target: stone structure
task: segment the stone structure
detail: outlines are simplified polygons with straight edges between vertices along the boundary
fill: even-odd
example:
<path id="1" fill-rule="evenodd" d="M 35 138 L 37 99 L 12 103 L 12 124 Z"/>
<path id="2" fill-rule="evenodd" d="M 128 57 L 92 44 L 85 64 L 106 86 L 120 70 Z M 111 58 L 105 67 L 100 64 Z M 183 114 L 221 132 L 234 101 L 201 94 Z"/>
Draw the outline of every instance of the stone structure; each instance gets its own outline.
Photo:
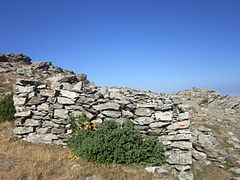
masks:
<path id="1" fill-rule="evenodd" d="M 42 82 L 34 80 L 18 79 L 14 87 L 14 102 L 16 110 L 16 115 L 17 119 L 15 122 L 16 127 L 13 132 L 17 138 L 34 143 L 41 143 L 62 145 L 66 145 L 68 138 L 71 133 L 68 122 L 69 115 L 77 115 L 83 112 L 89 117 L 91 121 L 95 121 L 99 124 L 109 119 L 114 119 L 121 124 L 128 118 L 134 122 L 136 128 L 139 128 L 143 136 L 156 136 L 166 147 L 166 153 L 168 156 L 167 162 L 172 165 L 188 165 L 192 164 L 192 156 L 191 151 L 192 147 L 189 114 L 188 107 L 180 103 L 175 103 L 170 97 L 166 95 L 149 92 L 133 90 L 128 88 L 101 87 L 85 83 L 87 79 L 86 75 L 70 75 L 68 76 L 61 76 L 51 77 Z"/>

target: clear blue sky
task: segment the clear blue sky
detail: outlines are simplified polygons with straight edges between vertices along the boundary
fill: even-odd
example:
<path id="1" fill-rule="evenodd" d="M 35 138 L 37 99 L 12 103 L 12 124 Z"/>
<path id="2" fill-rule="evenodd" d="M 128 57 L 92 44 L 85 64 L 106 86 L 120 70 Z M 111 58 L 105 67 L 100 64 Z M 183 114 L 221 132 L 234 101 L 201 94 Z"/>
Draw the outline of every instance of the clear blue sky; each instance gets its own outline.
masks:
<path id="1" fill-rule="evenodd" d="M 240 96 L 240 0 L 114 0 L 1 0 L 0 31 L 0 53 L 23 53 L 29 56 L 35 61 L 52 61 L 54 65 L 73 70 L 77 73 L 86 73 L 89 79 L 99 85 L 126 87 L 160 92 L 171 93 L 190 88 L 194 86 L 217 90 L 224 94 Z"/>

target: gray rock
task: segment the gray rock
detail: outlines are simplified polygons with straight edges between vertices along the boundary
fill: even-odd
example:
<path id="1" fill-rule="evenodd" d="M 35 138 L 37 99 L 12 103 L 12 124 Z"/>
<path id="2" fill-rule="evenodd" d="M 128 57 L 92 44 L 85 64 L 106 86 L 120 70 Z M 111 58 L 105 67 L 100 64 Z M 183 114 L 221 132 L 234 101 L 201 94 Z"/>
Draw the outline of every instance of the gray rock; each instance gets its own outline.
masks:
<path id="1" fill-rule="evenodd" d="M 166 162 L 173 165 L 191 165 L 192 163 L 192 156 L 191 151 L 186 151 L 176 150 L 172 150 L 168 152 L 165 153 L 168 155 L 168 160 L 167 158 Z"/>
<path id="2" fill-rule="evenodd" d="M 174 135 L 166 135 L 158 137 L 159 140 L 170 141 L 178 141 L 191 140 L 191 134 L 178 134 Z"/>
<path id="3" fill-rule="evenodd" d="M 146 166 L 145 171 L 151 173 L 155 173 L 157 168 L 158 167 L 147 167 Z"/>
<path id="4" fill-rule="evenodd" d="M 94 109 L 99 111 L 106 110 L 119 110 L 120 109 L 120 105 L 115 103 L 108 102 L 106 103 L 93 106 Z"/>
<path id="5" fill-rule="evenodd" d="M 75 86 L 69 83 L 61 83 L 62 87 L 62 89 L 70 91 L 72 91 L 73 87 Z"/>
<path id="6" fill-rule="evenodd" d="M 84 180 L 101 180 L 102 179 L 101 176 L 98 176 L 94 175 L 89 177 L 88 177 Z"/>
<path id="7" fill-rule="evenodd" d="M 190 150 L 192 147 L 192 142 L 182 141 L 175 141 L 169 146 L 172 148 L 177 148 L 183 150 Z"/>
<path id="8" fill-rule="evenodd" d="M 44 121 L 42 124 L 42 126 L 43 128 L 48 127 L 48 128 L 51 127 L 57 127 L 57 129 L 60 125 L 55 123 L 51 121 Z"/>
<path id="9" fill-rule="evenodd" d="M 40 90 L 40 95 L 42 96 L 51 97 L 55 97 L 56 95 L 56 90 L 44 89 L 42 90 Z"/>
<path id="10" fill-rule="evenodd" d="M 77 105 L 86 104 L 90 104 L 94 102 L 96 100 L 90 97 L 83 96 L 79 96 L 79 98 L 76 103 Z"/>
<path id="11" fill-rule="evenodd" d="M 153 108 L 151 109 L 157 108 L 158 104 L 156 103 L 145 103 L 143 104 L 137 103 L 137 108 Z"/>
<path id="12" fill-rule="evenodd" d="M 46 70 L 44 71 L 48 70 L 48 68 L 52 65 L 51 62 L 33 62 L 31 65 L 32 69 L 37 70 Z"/>
<path id="13" fill-rule="evenodd" d="M 35 89 L 35 87 L 33 86 L 22 86 L 14 85 L 13 87 L 14 93 L 29 93 L 34 91 Z"/>
<path id="14" fill-rule="evenodd" d="M 81 74 L 77 74 L 76 77 L 77 77 L 79 81 L 83 81 L 87 80 L 87 75 L 82 73 Z"/>
<path id="15" fill-rule="evenodd" d="M 153 122 L 155 123 L 151 123 L 149 127 L 152 128 L 160 128 L 170 124 L 170 122 Z"/>
<path id="16" fill-rule="evenodd" d="M 122 110 L 122 114 L 123 118 L 132 118 L 134 116 L 133 113 L 127 110 Z"/>
<path id="17" fill-rule="evenodd" d="M 115 99 L 122 100 L 126 99 L 124 95 L 118 92 L 110 92 L 110 97 L 109 95 L 110 99 Z"/>
<path id="18" fill-rule="evenodd" d="M 121 112 L 120 111 L 106 110 L 107 111 L 103 111 L 102 114 L 108 117 L 115 118 L 119 118 L 121 116 Z"/>
<path id="19" fill-rule="evenodd" d="M 232 178 L 230 179 L 232 180 L 240 180 L 240 177 L 234 177 Z"/>
<path id="20" fill-rule="evenodd" d="M 149 108 L 137 108 L 135 111 L 135 115 L 139 116 L 143 116 L 147 117 L 151 116 L 152 112 Z"/>
<path id="21" fill-rule="evenodd" d="M 37 128 L 36 130 L 37 134 L 47 134 L 51 132 L 51 129 L 49 128 Z"/>
<path id="22" fill-rule="evenodd" d="M 172 120 L 173 112 L 172 111 L 164 112 L 159 111 L 155 112 L 155 114 L 156 120 L 167 121 L 171 121 Z"/>
<path id="23" fill-rule="evenodd" d="M 64 97 L 59 97 L 58 96 L 57 101 L 59 104 L 67 105 L 71 105 L 75 104 L 75 100 Z"/>
<path id="24" fill-rule="evenodd" d="M 184 171 L 188 171 L 192 168 L 188 165 L 176 165 L 174 166 L 176 170 L 180 172 Z"/>
<path id="25" fill-rule="evenodd" d="M 167 176 L 169 174 L 168 170 L 167 170 L 163 168 L 159 167 L 158 169 L 157 167 L 156 173 L 160 175 Z"/>
<path id="26" fill-rule="evenodd" d="M 190 172 L 182 172 L 184 171 L 180 172 L 178 176 L 178 180 L 193 180 L 194 178 L 193 174 Z"/>
<path id="27" fill-rule="evenodd" d="M 236 174 L 240 174 L 240 168 L 238 167 L 233 167 L 228 170 Z"/>
<path id="28" fill-rule="evenodd" d="M 194 158 L 194 159 L 198 160 L 202 160 L 207 159 L 207 155 L 205 153 L 194 150 L 192 150 L 192 154 Z"/>
<path id="29" fill-rule="evenodd" d="M 31 97 L 29 101 L 26 103 L 29 105 L 38 105 L 43 103 L 46 102 L 46 97 L 36 96 L 32 97 Z"/>
<path id="30" fill-rule="evenodd" d="M 67 119 L 68 117 L 68 110 L 64 109 L 55 109 L 54 112 L 54 117 L 57 118 Z"/>
<path id="31" fill-rule="evenodd" d="M 27 99 L 26 97 L 19 97 L 15 96 L 13 97 L 14 105 L 15 106 L 20 106 L 25 104 Z"/>
<path id="32" fill-rule="evenodd" d="M 41 126 L 41 121 L 32 119 L 27 119 L 24 124 L 24 126 L 28 126 L 27 127 L 29 126 L 32 127 L 37 126 Z"/>
<path id="33" fill-rule="evenodd" d="M 49 111 L 49 105 L 45 103 L 42 104 L 37 106 L 37 110 L 40 111 Z"/>
<path id="34" fill-rule="evenodd" d="M 56 128 L 52 128 L 51 131 L 52 134 L 64 134 L 65 133 L 65 129 L 61 128 L 62 129 Z"/>
<path id="35" fill-rule="evenodd" d="M 52 142 L 54 139 L 58 139 L 58 136 L 53 134 L 30 134 L 24 138 L 22 139 L 28 142 L 34 143 L 37 144 L 41 143 L 44 144 L 52 144 Z"/>
<path id="36" fill-rule="evenodd" d="M 63 86 L 60 82 L 56 82 L 54 81 L 52 82 L 51 83 L 51 89 L 56 90 L 60 90 L 64 87 Z"/>
<path id="37" fill-rule="evenodd" d="M 19 112 L 15 113 L 15 117 L 30 117 L 32 115 L 32 111 L 21 111 L 23 112 Z"/>
<path id="38" fill-rule="evenodd" d="M 181 113 L 179 114 L 177 119 L 181 121 L 184 120 L 188 120 L 189 118 L 189 112 L 183 112 L 185 113 Z"/>
<path id="39" fill-rule="evenodd" d="M 32 132 L 33 132 L 34 128 L 33 130 L 33 127 L 16 127 L 15 129 L 14 127 L 13 134 L 21 135 L 24 134 L 28 134 Z"/>
<path id="40" fill-rule="evenodd" d="M 189 107 L 188 105 L 180 104 L 177 106 L 180 112 L 183 113 L 187 111 L 188 111 Z"/>
<path id="41" fill-rule="evenodd" d="M 67 125 L 68 123 L 69 122 L 65 119 L 51 119 L 51 120 L 53 123 Z"/>
<path id="42" fill-rule="evenodd" d="M 71 99 L 75 99 L 80 95 L 78 93 L 69 91 L 67 90 L 61 90 L 60 93 L 63 97 L 66 97 Z"/>
<path id="43" fill-rule="evenodd" d="M 83 87 L 83 83 L 81 82 L 77 82 L 79 83 L 75 84 L 72 90 L 73 91 L 77 92 L 81 92 Z"/>
<path id="44" fill-rule="evenodd" d="M 154 119 L 150 117 L 139 117 L 135 119 L 134 118 L 134 122 L 135 122 L 140 125 L 148 125 L 153 122 L 154 122 Z"/>
<path id="45" fill-rule="evenodd" d="M 190 121 L 186 120 L 188 121 L 184 120 L 186 121 L 177 122 L 172 124 L 167 127 L 168 130 L 175 130 L 173 131 L 181 129 L 186 129 L 190 127 Z"/>

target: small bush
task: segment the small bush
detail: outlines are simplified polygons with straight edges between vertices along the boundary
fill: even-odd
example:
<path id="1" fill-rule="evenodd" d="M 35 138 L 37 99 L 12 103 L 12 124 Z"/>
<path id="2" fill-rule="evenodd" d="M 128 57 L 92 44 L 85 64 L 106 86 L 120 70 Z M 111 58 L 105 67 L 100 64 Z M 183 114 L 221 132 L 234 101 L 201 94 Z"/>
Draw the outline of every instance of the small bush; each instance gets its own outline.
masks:
<path id="1" fill-rule="evenodd" d="M 209 101 L 208 98 L 204 98 L 200 103 L 200 105 L 204 104 L 208 104 Z"/>
<path id="2" fill-rule="evenodd" d="M 14 114 L 15 112 L 13 100 L 13 95 L 11 94 L 9 94 L 5 96 L 0 102 L 0 122 L 9 121 L 14 121 L 15 119 Z"/>
<path id="3" fill-rule="evenodd" d="M 111 120 L 110 121 L 106 121 L 96 130 L 90 129 L 76 131 L 69 139 L 68 146 L 79 156 L 87 159 L 87 160 L 99 163 L 109 163 L 116 162 L 114 163 L 133 164 L 131 163 L 154 165 L 160 165 L 165 162 L 165 157 L 163 147 L 163 145 L 154 138 L 149 138 L 143 141 L 140 131 L 136 129 L 131 121 L 126 121 L 125 125 L 121 128 L 115 121 Z"/>

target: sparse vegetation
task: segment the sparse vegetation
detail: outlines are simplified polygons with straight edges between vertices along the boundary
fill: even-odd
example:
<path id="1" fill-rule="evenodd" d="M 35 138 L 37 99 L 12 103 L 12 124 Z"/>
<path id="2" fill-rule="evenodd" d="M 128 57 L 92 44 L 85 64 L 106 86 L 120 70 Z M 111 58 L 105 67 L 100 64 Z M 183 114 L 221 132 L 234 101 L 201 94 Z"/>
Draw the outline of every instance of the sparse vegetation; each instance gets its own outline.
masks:
<path id="1" fill-rule="evenodd" d="M 11 94 L 9 94 L 5 96 L 0 102 L 0 122 L 9 121 L 14 121 L 15 119 L 14 114 L 15 112 L 13 100 L 13 95 Z"/>
<path id="2" fill-rule="evenodd" d="M 143 139 L 139 130 L 135 129 L 133 123 L 130 121 L 126 121 L 125 125 L 121 128 L 114 120 L 110 120 L 105 122 L 96 130 L 94 128 L 94 124 L 89 124 L 89 119 L 83 116 L 78 117 L 76 121 L 77 123 L 82 122 L 79 129 L 78 127 L 77 130 L 75 125 L 72 125 L 74 134 L 70 137 L 68 145 L 77 155 L 91 161 L 99 163 L 112 163 L 131 164 L 135 163 L 137 164 L 160 165 L 165 162 L 165 157 L 163 147 L 164 146 L 154 138 Z"/>
<path id="3" fill-rule="evenodd" d="M 206 104 L 208 104 L 209 100 L 208 98 L 204 98 L 200 103 L 199 105 Z"/>

